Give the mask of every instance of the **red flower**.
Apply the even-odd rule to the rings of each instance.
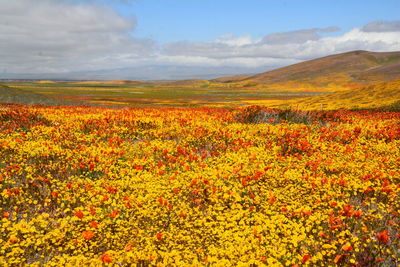
[[[388,243],[390,238],[389,237],[388,232],[389,231],[385,230],[381,232],[376,234],[377,239],[384,244],[387,244]]]
[[[305,254],[307,255],[304,255],[301,261],[303,263],[307,262],[311,257],[309,254]]]
[[[163,233],[157,233],[156,236],[157,240],[159,240],[160,241],[163,237]]]
[[[349,204],[344,204],[342,208],[344,210],[340,213],[343,215],[348,217],[352,215],[353,205]]]
[[[79,210],[75,212],[75,216],[76,216],[81,219],[85,216],[84,215],[82,211],[80,210]]]
[[[273,205],[275,203],[276,199],[276,198],[277,197],[273,196],[268,200],[270,201],[268,201],[270,205]]]
[[[94,163],[90,163],[89,166],[89,168],[92,172],[94,170],[95,166],[95,164]]]
[[[108,254],[106,253],[102,255],[101,258],[102,262],[105,263],[111,263],[112,261],[112,257]]]
[[[95,208],[91,206],[89,207],[91,215],[95,215],[96,213],[95,209],[93,209]]]

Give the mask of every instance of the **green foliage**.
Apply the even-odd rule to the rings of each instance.
[[[237,121],[244,123],[254,124],[263,123],[270,123],[275,124],[284,122],[291,123],[310,124],[318,120],[319,116],[318,112],[314,111],[304,111],[289,109],[283,109],[285,110],[277,109],[272,109],[264,107],[258,106],[249,106],[240,111],[236,116]]]
[[[253,87],[257,85],[257,84],[253,82],[250,82],[245,84],[242,86],[247,88],[248,87]]]
[[[376,57],[372,55],[364,55],[364,57],[371,61],[375,62],[377,64],[382,65],[386,65],[398,62],[399,60],[400,62],[400,56],[399,54],[395,54],[387,57]]]
[[[400,112],[400,101],[398,101],[396,102],[391,105],[388,105],[390,106],[384,108],[384,110],[386,110],[394,112]]]

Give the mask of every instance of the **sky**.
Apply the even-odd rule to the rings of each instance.
[[[0,0],[0,78],[112,79],[137,79],[156,80],[198,78],[211,78],[228,75],[257,73],[311,59],[354,50],[366,50],[380,52],[400,50],[400,0],[368,0],[326,0],[322,1],[312,0],[169,0]]]

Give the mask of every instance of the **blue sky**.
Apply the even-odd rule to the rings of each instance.
[[[134,15],[137,19],[137,27],[134,32],[135,36],[154,39],[162,43],[181,40],[200,41],[211,40],[223,34],[230,33],[237,35],[249,35],[258,38],[270,33],[292,31],[301,29],[318,28],[337,26],[343,32],[355,27],[360,27],[372,21],[381,20],[400,20],[400,0],[392,0],[373,1],[369,0],[360,1],[354,0],[321,0],[270,1],[262,0],[186,0],[137,0],[128,5],[119,5],[118,10],[126,15]]]
[[[400,51],[400,0],[365,1],[351,0],[321,0],[281,1],[241,0],[59,0],[0,0],[0,78],[39,78],[92,79],[162,79],[211,78],[228,75],[257,73],[311,59],[354,50],[366,50],[379,52]]]

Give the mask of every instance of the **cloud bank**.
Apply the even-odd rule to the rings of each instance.
[[[20,0],[16,1],[0,0],[0,55],[1,59],[0,70],[6,70],[10,72],[39,72],[68,71],[80,69],[90,70],[107,66],[115,67],[129,59],[144,55],[150,55],[156,48],[155,43],[151,40],[135,39],[131,34],[136,25],[135,18],[122,17],[113,10],[97,3],[74,3],[66,1],[56,1],[46,0],[38,1]]]
[[[362,30],[365,32],[400,32],[400,21],[374,21],[364,26]]]
[[[360,28],[356,27],[349,31],[340,34],[338,27],[304,29],[288,32],[280,32],[268,34],[256,40],[250,36],[237,36],[227,33],[209,41],[193,42],[186,40],[168,43],[162,46],[149,39],[135,38],[136,21],[134,17],[125,17],[118,13],[110,6],[105,5],[103,0],[76,1],[72,0],[44,0],[38,1],[20,0],[16,1],[0,0],[0,72],[0,78],[8,78],[12,74],[30,73],[37,74],[38,79],[42,73],[72,73],[102,70],[110,70],[111,76],[106,78],[113,79],[117,69],[129,69],[148,68],[156,71],[150,72],[140,78],[154,79],[179,77],[184,69],[188,77],[196,77],[196,73],[187,72],[188,70],[199,71],[204,76],[208,67],[215,73],[233,74],[259,72],[278,67],[332,54],[354,50],[387,51],[400,51],[400,21],[374,21]],[[133,3],[128,0],[113,0],[114,3]],[[136,78],[133,72],[131,79]],[[167,68],[168,72],[161,73]]]

